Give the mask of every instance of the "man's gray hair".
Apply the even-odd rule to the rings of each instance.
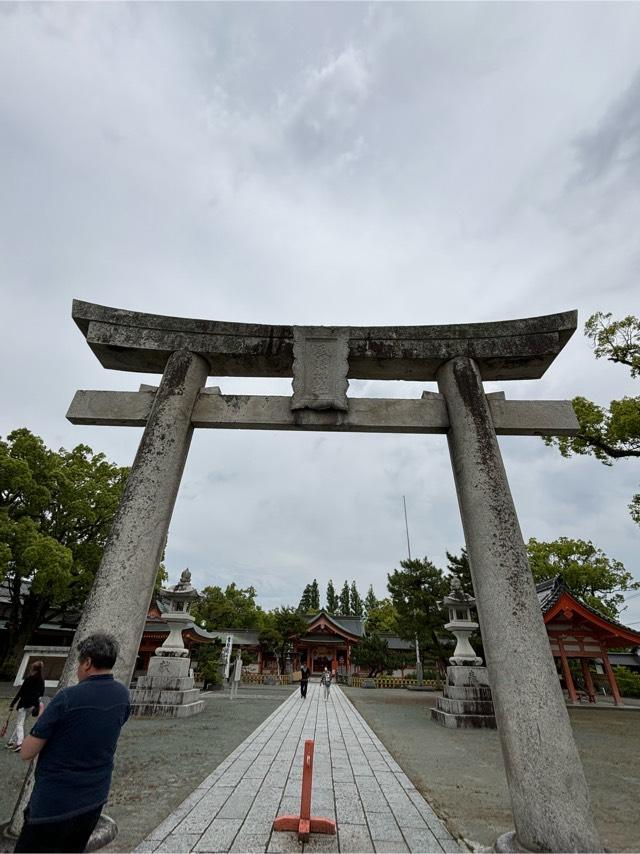
[[[81,641],[78,647],[78,657],[80,661],[90,658],[94,667],[98,669],[111,669],[115,663],[120,650],[120,645],[114,636],[104,633],[96,633],[87,637]]]

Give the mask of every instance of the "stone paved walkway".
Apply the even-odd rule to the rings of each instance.
[[[465,850],[455,840],[339,688],[332,686],[329,700],[325,702],[319,685],[310,683],[306,702],[296,691],[205,779],[199,787],[136,848],[138,852],[455,852]],[[295,833],[272,832],[272,823],[277,814],[299,814],[304,740],[315,739],[312,814],[337,819],[337,836],[313,835],[307,844],[300,844]],[[230,700],[229,726],[233,726],[233,704]]]

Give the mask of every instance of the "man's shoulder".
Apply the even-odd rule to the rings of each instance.
[[[74,700],[81,700],[86,697],[99,695],[106,696],[115,700],[128,703],[130,695],[129,690],[124,684],[114,679],[95,679],[89,678],[65,690],[69,695],[69,699]]]

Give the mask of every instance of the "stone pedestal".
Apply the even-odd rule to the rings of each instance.
[[[189,675],[190,667],[190,659],[185,657],[155,656],[150,661],[147,675],[138,678],[136,689],[131,690],[132,716],[139,716],[180,718],[191,716],[204,710],[205,700],[199,699],[199,690],[194,687],[194,677]]]
[[[447,669],[446,683],[443,689],[443,697],[438,698],[436,708],[431,710],[431,718],[441,725],[452,728],[496,728],[496,723],[487,668],[479,666],[452,666]]]

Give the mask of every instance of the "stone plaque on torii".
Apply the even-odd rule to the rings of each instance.
[[[512,321],[440,326],[380,327],[295,327],[219,322],[145,314],[74,301],[72,315],[104,368],[163,375],[158,388],[143,385],[138,392],[77,391],[67,416],[75,424],[144,426],[144,432],[76,637],[98,630],[115,632],[123,649],[115,674],[127,684],[132,674],[145,619],[194,427],[209,428],[416,433],[443,433],[447,436],[517,832],[500,838],[503,851],[518,845],[533,851],[601,851],[590,807],[589,794],[550,649],[496,435],[574,435],[579,428],[570,401],[507,401],[503,393],[485,394],[482,382],[540,378],[577,328],[576,311]],[[419,400],[348,398],[348,379],[437,381],[439,393],[425,391]],[[208,376],[293,377],[293,396],[227,395],[204,386]],[[72,654],[60,684],[71,682]]]

